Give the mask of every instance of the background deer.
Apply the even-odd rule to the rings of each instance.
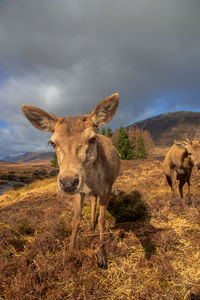
[[[186,141],[174,141],[174,145],[170,148],[164,160],[163,167],[164,165],[164,171],[166,175],[167,181],[171,188],[172,192],[171,205],[173,205],[175,200],[176,180],[179,180],[179,192],[182,199],[183,197],[183,187],[186,182],[187,184],[187,191],[186,200],[189,207],[194,206],[193,202],[190,195],[190,178],[193,167],[195,166],[200,170],[200,142],[196,141],[190,142],[187,138]]]
[[[120,96],[116,93],[102,100],[99,104],[89,115],[85,115],[73,117],[57,117],[42,110],[36,107],[23,104],[22,109],[25,115],[33,125],[39,130],[53,132],[50,142],[55,149],[57,154],[59,167],[58,181],[58,185],[61,191],[68,193],[73,194],[74,214],[72,226],[72,231],[70,245],[71,250],[75,248],[76,236],[81,216],[81,212],[83,205],[85,195],[94,195],[91,207],[91,229],[94,230],[95,226],[95,214],[97,199],[98,195],[100,198],[100,210],[99,217],[100,243],[97,253],[98,261],[98,267],[107,268],[106,254],[104,247],[104,238],[105,216],[111,190],[112,186],[118,175],[120,167],[120,158],[116,149],[113,145],[111,139],[101,135],[97,134],[99,128],[111,120],[116,112]]]

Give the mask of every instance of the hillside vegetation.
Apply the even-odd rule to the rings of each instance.
[[[106,220],[106,248],[108,259],[108,270],[98,269],[95,252],[98,244],[98,227],[93,235],[89,230],[90,208],[90,200],[86,200],[81,223],[77,238],[77,250],[73,253],[68,252],[69,239],[71,230],[72,209],[72,197],[58,191],[55,177],[35,182],[18,191],[9,191],[0,197],[0,298],[5,299],[36,299],[113,299],[158,300],[162,299],[171,300],[181,300],[191,290],[195,295],[192,299],[200,299],[200,270],[199,266],[200,256],[200,201],[199,174],[197,170],[193,170],[191,191],[196,208],[188,208],[180,200],[177,193],[177,204],[169,212],[170,191],[165,180],[160,160],[148,160],[142,161],[123,161],[120,174],[114,186],[115,192],[111,198],[111,202]],[[131,222],[130,215],[131,209],[134,217]],[[124,199],[126,205],[120,202],[120,197]],[[118,203],[117,210],[114,202]]]

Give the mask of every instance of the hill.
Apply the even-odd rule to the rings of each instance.
[[[33,162],[33,161],[37,162],[41,161],[45,161],[53,159],[53,157],[54,153],[52,152],[28,152],[24,154],[20,153],[19,155],[11,155],[4,158],[5,161],[12,162]]]
[[[174,139],[180,140],[186,137],[191,140],[200,139],[200,112],[181,111],[179,112],[173,112],[162,114],[140,121],[134,123],[127,127],[133,126],[149,131],[154,141],[157,146],[169,146],[173,143]]]

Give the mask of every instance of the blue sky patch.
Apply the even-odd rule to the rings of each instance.
[[[6,123],[5,123],[1,121],[0,122],[0,127],[5,128],[7,127]]]

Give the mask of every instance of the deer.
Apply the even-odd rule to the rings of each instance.
[[[113,184],[118,176],[120,168],[120,157],[118,152],[112,143],[111,139],[98,133],[99,128],[110,121],[111,121],[117,109],[119,101],[119,94],[115,93],[103,99],[90,114],[80,115],[73,117],[58,117],[37,107],[29,105],[22,105],[22,110],[24,114],[34,127],[42,131],[53,132],[49,142],[55,148],[58,160],[59,170],[57,181],[60,191],[68,194],[72,196],[74,214],[72,224],[72,230],[69,247],[69,251],[74,251],[76,244],[76,237],[81,218],[81,214],[84,203],[85,196],[91,196],[91,230],[95,231],[95,214],[97,202],[99,198],[100,210],[98,219],[99,231],[99,246],[96,252],[98,266],[103,269],[107,269],[107,259],[105,249],[105,217]]]
[[[171,188],[172,193],[171,198],[171,206],[173,206],[175,201],[176,181],[177,179],[179,182],[179,193],[181,198],[183,198],[183,187],[186,182],[187,184],[186,204],[190,207],[194,207],[194,204],[190,194],[190,179],[193,167],[195,166],[199,171],[200,167],[200,141],[189,141],[186,137],[186,141],[174,141],[174,144],[170,148],[165,157],[163,164],[164,170],[166,177],[168,183]]]

